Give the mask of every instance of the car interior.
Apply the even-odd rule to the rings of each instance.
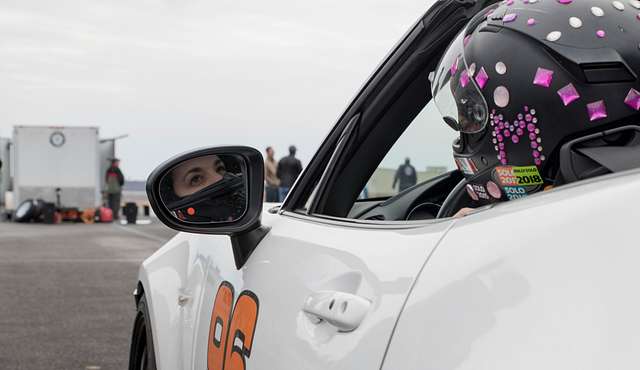
[[[452,167],[446,172],[418,183],[398,193],[375,198],[359,199],[361,192],[385,157],[432,99],[429,77],[450,41],[476,12],[496,1],[487,0],[471,4],[464,2],[436,3],[403,38],[373,74],[329,134],[282,206],[282,210],[311,216],[377,223],[381,222],[425,220],[449,217],[470,202],[465,190],[466,183],[461,173]],[[558,151],[560,168],[555,169],[557,185],[636,167],[640,161],[640,133],[636,125],[597,132],[568,142]],[[429,135],[424,136],[424,146],[437,146],[448,149],[451,154],[453,141],[457,135],[453,130],[450,141],[429,141]],[[445,124],[441,122],[429,122],[433,126]]]
[[[430,88],[429,73],[435,69],[441,55],[460,29],[476,11],[475,7],[484,7],[493,1],[487,1],[472,5],[461,3],[449,3],[431,8],[427,13],[405,37],[375,73],[336,125],[306,170],[312,174],[304,175],[295,193],[283,205],[283,209],[309,215],[372,221],[398,221],[430,219],[448,217],[463,206],[466,198],[463,176],[458,170],[452,170],[418,184],[391,197],[358,200],[359,194],[385,156],[417,116],[432,99]],[[436,143],[451,152],[451,141]],[[432,122],[433,125],[445,125],[441,122]],[[451,131],[452,139],[458,135]]]

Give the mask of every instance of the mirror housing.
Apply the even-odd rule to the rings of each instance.
[[[159,220],[174,230],[191,233],[221,235],[230,235],[237,269],[242,267],[253,250],[269,230],[260,224],[263,205],[264,181],[264,163],[261,153],[254,148],[241,146],[227,146],[225,147],[214,147],[198,149],[177,155],[158,166],[149,176],[146,183],[146,191],[152,208]],[[176,215],[176,211],[171,209],[167,204],[166,189],[167,178],[173,176],[174,171],[182,165],[193,163],[209,157],[220,158],[238,158],[237,165],[244,182],[243,196],[246,200],[243,212],[239,212],[239,217],[228,217],[229,221],[199,222],[194,222]]]

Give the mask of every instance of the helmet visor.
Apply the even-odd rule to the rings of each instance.
[[[470,38],[465,29],[455,38],[438,64],[432,84],[432,95],[438,109],[446,123],[454,129],[464,133],[478,133],[485,128],[488,116],[488,109],[487,104],[480,90],[479,85],[483,87],[486,82],[486,74],[483,70],[477,71],[474,63],[468,66],[464,53],[464,49]]]

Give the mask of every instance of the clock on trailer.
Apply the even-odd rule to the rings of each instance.
[[[64,144],[66,139],[63,133],[59,131],[56,131],[51,134],[49,141],[54,147],[60,147]]]

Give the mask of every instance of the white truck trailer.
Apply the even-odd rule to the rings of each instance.
[[[10,158],[11,140],[7,138],[0,137],[0,165],[1,163],[0,172],[0,207],[5,204],[5,196],[6,192],[10,189],[11,182],[10,165]]]
[[[16,206],[26,199],[33,198],[40,198],[46,201],[56,203],[58,194],[61,207],[94,208],[102,203],[101,189],[103,184],[103,176],[100,172],[108,158],[102,158],[108,151],[101,150],[98,127],[14,126],[11,159],[13,182],[13,198]]]

